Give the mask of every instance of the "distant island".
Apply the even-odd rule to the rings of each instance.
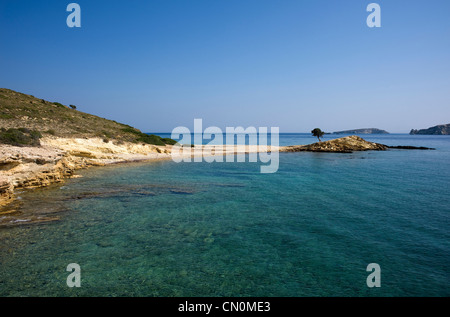
[[[413,129],[410,131],[410,135],[449,135],[450,133],[450,124],[442,124],[444,125],[439,125],[431,127],[427,129],[421,129],[419,130]]]
[[[361,129],[347,130],[334,132],[331,134],[390,134],[387,131],[375,128],[365,128]]]

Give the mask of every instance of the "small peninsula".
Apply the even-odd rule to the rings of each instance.
[[[421,130],[412,129],[409,134],[412,135],[450,135],[450,124],[442,124],[444,125],[439,125],[431,127],[427,129],[419,129]]]
[[[390,134],[387,131],[375,128],[365,128],[361,129],[347,130],[334,132],[331,134]]]
[[[317,152],[340,153],[351,153],[355,151],[385,151],[389,149],[412,150],[433,150],[435,149],[426,147],[404,146],[388,146],[383,144],[372,142],[367,141],[360,137],[355,135],[340,138],[327,141],[319,142],[307,145],[297,145],[281,147],[280,150],[282,152]]]

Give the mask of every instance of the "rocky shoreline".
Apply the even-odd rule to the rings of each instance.
[[[349,136],[327,141],[319,142],[307,145],[301,145],[287,146],[280,148],[280,152],[316,152],[339,153],[351,153],[355,151],[385,151],[389,149],[422,150],[434,150],[433,148],[409,146],[388,146],[383,144],[372,142],[367,141],[358,136],[353,135]]]
[[[143,161],[151,161],[171,158],[172,145],[158,146],[146,144],[125,143],[117,144],[110,142],[105,142],[99,138],[43,138],[40,147],[20,147],[0,144],[0,208],[0,217],[4,214],[12,212],[5,207],[15,200],[15,190],[29,188],[45,187],[55,183],[63,182],[66,178],[77,177],[74,171],[94,166],[100,166],[117,163]],[[377,143],[369,142],[355,135],[327,141],[319,142],[307,145],[281,146],[276,149],[280,152],[317,152],[340,153],[351,153],[355,151],[384,151],[390,149],[410,149],[429,150],[430,148],[421,147],[403,146],[392,147]],[[254,152],[259,150],[257,146],[248,147],[244,146],[227,146],[213,155],[222,155]]]
[[[0,206],[5,206],[15,200],[15,190],[29,188],[45,187],[55,183],[59,183],[68,178],[75,177],[75,171],[89,167],[131,161],[152,160],[170,157],[169,151],[163,146],[129,144],[115,145],[111,142],[106,143],[99,139],[82,139],[55,138],[51,139],[43,139],[41,147],[20,147],[0,144]]]

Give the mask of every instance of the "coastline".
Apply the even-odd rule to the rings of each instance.
[[[111,142],[105,143],[99,138],[86,139],[76,138],[43,138],[40,147],[20,147],[0,144],[0,207],[5,207],[15,200],[14,191],[18,189],[46,187],[52,184],[63,182],[66,178],[79,177],[75,174],[76,170],[95,166],[148,160],[150,161],[170,158],[170,152],[162,146],[142,145],[127,143],[116,145]]]
[[[172,159],[172,145],[162,146],[124,142],[117,144],[111,142],[105,142],[100,138],[41,138],[41,147],[22,147],[0,144],[0,208],[5,209],[16,199],[15,190],[45,187],[56,183],[60,183],[69,178],[82,177],[76,174],[77,170],[98,166],[144,162],[151,162]],[[224,146],[221,150],[214,146],[202,145],[201,150],[207,150],[214,156],[245,154],[262,151],[258,146],[237,145],[231,146]],[[186,156],[193,157],[197,155],[194,150],[194,154],[176,154],[181,158]],[[0,211],[0,215],[10,213],[8,209]],[[267,146],[269,152],[273,147]],[[281,146],[276,148],[281,151]]]
[[[15,199],[15,191],[22,189],[46,187],[52,184],[64,182],[67,178],[82,177],[76,174],[77,170],[91,167],[138,162],[151,162],[178,158],[202,156],[217,156],[233,155],[266,152],[317,152],[350,153],[354,151],[383,151],[393,148],[416,149],[428,149],[428,148],[406,147],[390,147],[382,144],[369,142],[355,135],[305,145],[273,146],[243,145],[226,145],[222,146],[208,145],[196,146],[193,151],[173,153],[173,145],[162,146],[146,144],[139,144],[127,142],[116,142],[110,141],[106,142],[100,138],[68,138],[46,137],[41,140],[41,147],[22,147],[0,144],[0,216],[11,213],[8,207]]]

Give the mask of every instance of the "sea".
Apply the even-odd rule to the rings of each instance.
[[[260,173],[260,162],[175,162],[171,160],[121,164],[77,171],[80,176],[49,187],[22,191],[15,205],[17,219],[8,225],[0,227],[0,296],[41,296],[212,297],[445,297],[450,296],[450,136],[389,134],[385,135],[361,135],[366,140],[393,146],[404,145],[432,147],[436,150],[392,150],[346,153],[279,153],[279,169],[274,173]],[[309,144],[317,141],[309,134],[280,134],[279,145]],[[30,219],[40,218],[53,220],[31,224]],[[76,278],[80,281],[80,287],[70,287]],[[337,137],[325,134],[324,140]],[[80,271],[72,271],[74,263]],[[374,263],[379,269],[372,270]]]

